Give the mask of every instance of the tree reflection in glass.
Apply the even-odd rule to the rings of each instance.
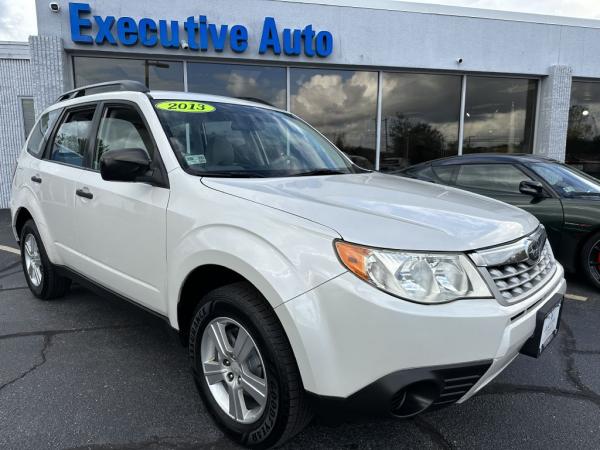
[[[598,122],[600,118],[600,83],[594,82],[573,81],[572,85],[571,100],[567,137],[566,158],[567,163],[593,176],[600,178],[600,130]]]

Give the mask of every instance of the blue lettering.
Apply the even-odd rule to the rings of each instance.
[[[82,29],[91,29],[92,25],[91,21],[88,19],[84,19],[80,17],[80,13],[91,13],[91,8],[89,4],[85,3],[69,3],[69,13],[71,34],[71,38],[73,42],[84,44],[93,44],[93,38],[88,35],[82,34]]]
[[[259,53],[262,54],[266,53],[268,49],[271,49],[275,55],[280,55],[281,51],[281,46],[278,35],[275,19],[271,17],[267,17],[264,21],[263,29],[259,49]]]
[[[111,31],[113,25],[115,21],[115,16],[108,16],[104,19],[100,16],[94,16],[94,19],[98,27],[98,31],[95,38],[95,44],[102,45],[106,41],[112,45],[118,45]]]
[[[313,47],[313,41],[315,34],[312,28],[312,25],[307,25],[304,29],[302,33],[304,40],[304,51],[305,55],[312,58],[315,54]]]
[[[158,42],[158,38],[156,34],[157,28],[156,22],[154,20],[147,18],[142,18],[139,23],[139,35],[140,43],[145,46],[150,47],[156,46]]]
[[[214,50],[217,52],[223,52],[227,36],[228,26],[226,25],[222,25],[219,32],[217,32],[217,27],[213,24],[209,24],[208,27],[211,38],[213,42]]]
[[[193,16],[189,16],[184,24],[184,28],[187,34],[188,38],[188,45],[190,49],[194,50],[198,50],[199,48],[197,41],[197,33],[200,26],[195,22],[195,18]]]
[[[319,57],[327,57],[332,53],[333,49],[333,37],[331,33],[327,31],[322,31],[316,34],[316,52]]]
[[[285,54],[289,56],[295,56],[300,55],[301,51],[302,43],[302,34],[301,30],[293,30],[293,36],[292,34],[292,30],[288,29],[284,29],[283,34],[283,49]]]
[[[207,21],[206,16],[199,16],[200,39],[200,50],[204,52],[208,50],[208,42]]]
[[[136,44],[138,40],[137,31],[138,33],[137,25],[134,19],[130,17],[120,17],[117,22],[117,34],[119,38],[123,45],[128,46],[132,46]]]
[[[174,20],[170,22],[170,38],[169,35],[167,21],[163,20],[159,20],[159,27],[160,41],[162,46],[166,48],[179,48],[179,26],[178,21]]]
[[[246,27],[240,25],[236,25],[231,28],[230,37],[230,45],[232,50],[237,53],[242,53],[247,50],[248,44],[248,31]]]

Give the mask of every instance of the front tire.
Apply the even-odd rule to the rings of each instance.
[[[597,288],[600,289],[600,231],[591,236],[583,246],[581,256],[581,263],[584,273],[589,281]]]
[[[254,448],[268,448],[281,444],[302,430],[312,417],[305,395],[300,376],[290,345],[282,327],[268,303],[249,283],[240,282],[219,288],[207,294],[202,300],[194,315],[189,338],[189,354],[196,384],[209,411],[221,429],[239,443]]]
[[[24,225],[21,231],[20,241],[21,251],[21,259],[24,272],[27,283],[32,293],[37,297],[43,300],[48,300],[64,296],[67,292],[71,283],[70,279],[58,275],[55,266],[50,262],[40,236],[38,229],[33,220],[28,220]]]

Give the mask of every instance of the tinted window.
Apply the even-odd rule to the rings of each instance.
[[[378,77],[376,72],[317,69],[302,69],[292,68],[290,72],[291,82],[291,110],[319,130],[358,164],[366,158],[373,167],[375,160]]]
[[[46,140],[60,114],[61,110],[54,110],[44,114],[43,114],[33,128],[27,143],[27,151],[34,156],[40,157],[43,152]]]
[[[446,165],[442,166],[437,166],[433,168],[434,173],[443,183],[448,184],[453,183],[456,174],[461,166],[457,165]]]
[[[461,76],[405,73],[384,73],[382,103],[381,150],[380,170],[385,171],[394,171],[417,163],[457,154],[461,95]]]
[[[246,65],[207,63],[188,63],[188,91],[240,98],[244,97],[258,100],[282,109],[286,109],[286,69],[282,67],[274,67]]]
[[[92,121],[95,109],[91,108],[69,112],[63,121],[59,126],[52,145],[50,159],[60,162],[81,167],[84,165],[84,157],[91,129]]]
[[[492,152],[512,153],[519,152],[532,153],[535,112],[535,106],[537,98],[537,80],[490,77],[469,76],[467,80],[466,99],[464,123],[464,132],[463,153]]]
[[[406,170],[404,173],[407,176],[424,180],[433,180],[433,171],[430,165],[426,165],[424,166],[417,166]]]
[[[573,81],[572,85],[566,153],[566,162],[587,173],[600,178],[600,83],[594,82]]]
[[[101,119],[95,147],[95,154],[93,164],[93,169],[99,169],[99,164],[100,158],[104,153],[116,150],[135,148],[139,148],[145,150],[151,158],[154,152],[152,141],[149,133],[142,119],[137,111],[133,108],[125,106],[115,106],[106,108]]]
[[[528,176],[515,166],[508,164],[475,164],[471,165],[464,165],[459,168],[456,180],[456,186],[493,191],[518,194],[521,181],[530,180]]]
[[[183,75],[183,62],[118,58],[73,57],[75,85],[78,87],[96,83],[119,80],[134,80],[146,84],[150,89],[173,90],[184,90]]]

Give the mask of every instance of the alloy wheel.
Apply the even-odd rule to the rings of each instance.
[[[41,285],[43,277],[42,263],[39,248],[35,237],[33,234],[29,234],[25,237],[24,246],[24,252],[25,266],[28,277],[33,286],[38,287]]]
[[[219,317],[211,321],[206,327],[203,333],[200,346],[203,374],[213,398],[225,414],[237,422],[243,424],[251,424],[259,420],[265,409],[268,391],[267,378],[264,362],[261,354],[255,342],[247,330],[235,320],[225,317]]]
[[[588,262],[590,267],[590,272],[596,281],[600,283],[600,241],[597,241],[592,247],[589,254],[588,258]]]

